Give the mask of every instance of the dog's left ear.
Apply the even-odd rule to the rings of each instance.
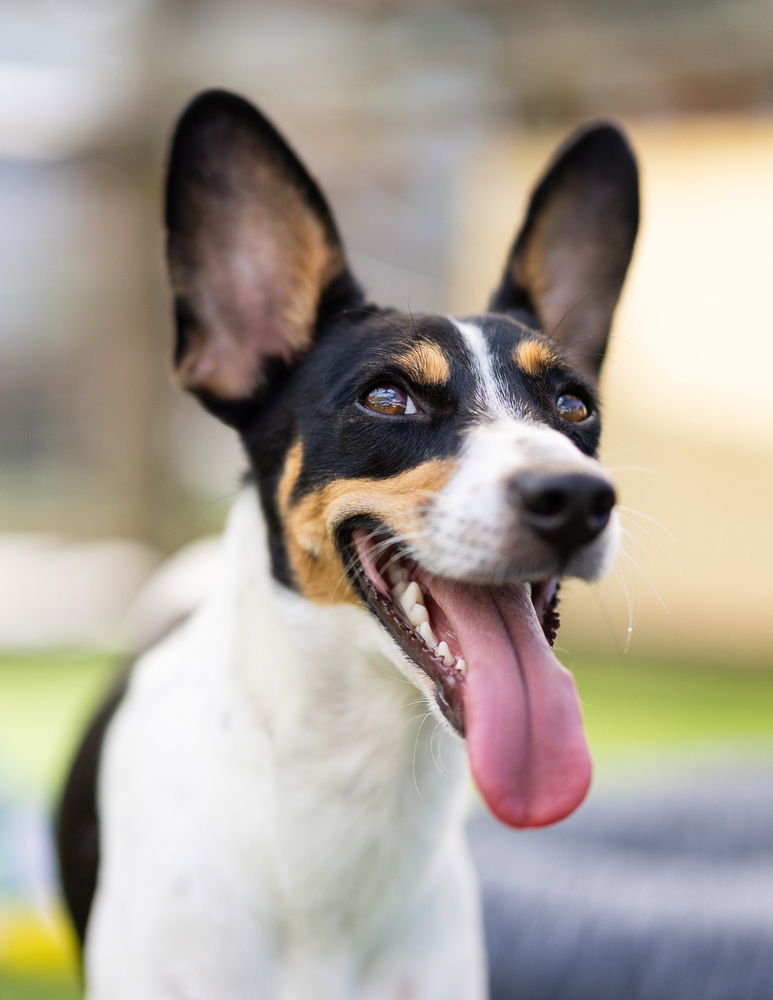
[[[320,308],[334,300],[337,305],[360,295],[346,265],[343,250],[330,209],[315,182],[276,130],[250,103],[224,91],[207,91],[194,100],[182,115],[173,138],[166,188],[167,253],[175,300],[177,333],[175,360],[180,382],[220,416],[237,411],[243,401],[262,398],[272,370],[295,361],[311,344]]]
[[[526,220],[511,249],[501,282],[488,307],[493,311],[524,311],[534,316],[543,332],[561,346],[578,369],[596,379],[604,356],[609,329],[633,249],[639,218],[638,174],[635,159],[623,134],[613,124],[601,123],[574,134],[562,148],[533,193],[527,211]]]

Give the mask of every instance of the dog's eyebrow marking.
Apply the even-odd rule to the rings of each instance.
[[[448,360],[439,345],[427,342],[419,342],[395,358],[396,363],[400,365],[411,379],[417,383],[430,385],[446,383],[450,380],[450,368]]]
[[[508,416],[512,407],[508,407],[502,388],[495,373],[485,336],[477,325],[469,322],[448,318],[452,324],[461,335],[470,354],[477,374],[479,403],[493,415]]]
[[[513,350],[513,359],[520,368],[529,375],[535,376],[558,366],[559,360],[552,348],[546,343],[533,339],[526,339],[518,343]]]

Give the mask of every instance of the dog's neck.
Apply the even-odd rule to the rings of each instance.
[[[304,856],[304,883],[284,887],[288,895],[303,899],[304,912],[329,906],[331,893],[372,910],[375,891],[386,907],[400,905],[382,896],[402,893],[446,845],[445,831],[458,831],[463,810],[465,763],[464,747],[429,715],[424,698],[393,663],[398,654],[378,624],[362,609],[349,604],[319,606],[283,588],[270,575],[266,530],[254,490],[246,489],[237,500],[227,528],[221,578],[203,615],[203,634],[227,635],[226,668],[235,704],[247,710],[245,729],[254,728],[262,768],[268,768],[279,819],[277,848]],[[297,859],[288,855],[285,868],[288,879]],[[219,619],[217,633],[205,619],[213,614]]]

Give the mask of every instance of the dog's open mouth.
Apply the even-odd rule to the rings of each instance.
[[[466,738],[475,781],[493,813],[509,825],[523,827],[544,825],[562,819],[582,802],[590,783],[591,765],[573,678],[557,661],[551,649],[557,628],[557,579],[490,587],[445,579],[425,571],[382,529],[359,525],[350,530],[348,545],[352,577],[364,599],[407,655],[434,683],[436,701],[451,725]]]

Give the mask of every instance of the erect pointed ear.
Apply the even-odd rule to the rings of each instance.
[[[273,366],[293,363],[312,343],[319,310],[326,304],[359,298],[359,291],[348,270],[332,214],[317,185],[273,126],[250,104],[233,94],[211,90],[197,97],[182,114],[173,138],[166,187],[167,254],[175,299],[177,334],[175,361],[181,383],[217,411],[217,403],[229,404],[261,395]]]
[[[594,378],[598,376],[614,311],[632,253],[639,220],[638,174],[635,159],[622,133],[612,124],[602,123],[577,133],[562,147],[532,195],[525,222],[509,254],[503,278],[488,307],[493,311],[523,310],[533,315],[546,335],[554,339],[581,371]]]

